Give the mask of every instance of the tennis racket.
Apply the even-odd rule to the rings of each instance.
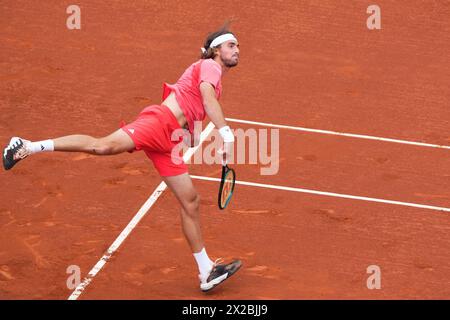
[[[235,177],[235,172],[233,169],[229,168],[227,164],[223,162],[222,167],[222,173],[218,197],[218,205],[221,210],[225,209],[229,203],[233,194],[235,183],[236,175]]]

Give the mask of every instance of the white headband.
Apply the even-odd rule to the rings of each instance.
[[[234,35],[230,33],[228,33],[219,36],[212,41],[209,47],[212,48],[214,48],[228,41],[233,40],[236,42],[238,42]],[[206,52],[206,49],[202,47],[201,49],[203,53]]]
[[[236,41],[237,43],[237,40],[233,34],[229,33],[228,33],[217,37],[217,38],[214,39],[210,45],[211,48],[217,47],[225,42],[232,40]]]

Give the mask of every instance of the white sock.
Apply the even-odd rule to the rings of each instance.
[[[209,258],[206,252],[205,248],[203,248],[200,252],[196,253],[193,254],[195,258],[199,268],[200,274],[204,275],[208,274],[211,270],[213,266],[214,263]]]
[[[53,140],[42,140],[44,141],[32,142],[31,141],[30,150],[32,154],[42,152],[49,152],[54,151],[54,144]]]

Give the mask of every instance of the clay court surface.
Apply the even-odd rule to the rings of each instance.
[[[132,121],[146,105],[161,103],[162,82],[175,82],[188,65],[197,59],[204,37],[228,18],[234,18],[232,28],[240,40],[241,63],[224,77],[221,104],[229,118],[450,146],[450,1],[375,1],[381,7],[382,29],[370,31],[366,26],[368,1],[224,1],[75,1],[81,8],[82,30],[67,30],[65,1],[0,1],[0,139],[2,147],[15,135],[34,141],[77,133],[101,137],[117,129],[121,120]],[[208,252],[213,258],[241,258],[244,267],[222,286],[206,295],[198,290],[197,267],[181,231],[178,202],[168,189],[163,193],[78,298],[83,299],[450,299],[450,212],[446,211],[242,185],[238,185],[230,206],[221,213],[217,206],[218,182],[194,180],[201,197],[202,225]],[[96,157],[78,153],[38,154],[18,164],[12,171],[0,171],[0,299],[66,299],[74,292],[66,287],[68,265],[79,265],[83,280],[161,182],[149,159],[142,152],[111,157]],[[280,129],[280,154],[278,175],[260,176],[260,165],[235,165],[237,180],[450,208],[450,149]],[[372,264],[381,267],[381,290],[368,290],[366,268]],[[220,165],[190,165],[190,174],[205,177],[220,177]],[[265,128],[257,125],[229,122],[231,128]]]

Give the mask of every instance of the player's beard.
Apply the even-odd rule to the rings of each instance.
[[[238,65],[238,61],[240,60],[234,60],[233,58],[235,57],[232,57],[232,59],[226,59],[222,59],[222,61],[226,67],[230,68],[234,67]]]

